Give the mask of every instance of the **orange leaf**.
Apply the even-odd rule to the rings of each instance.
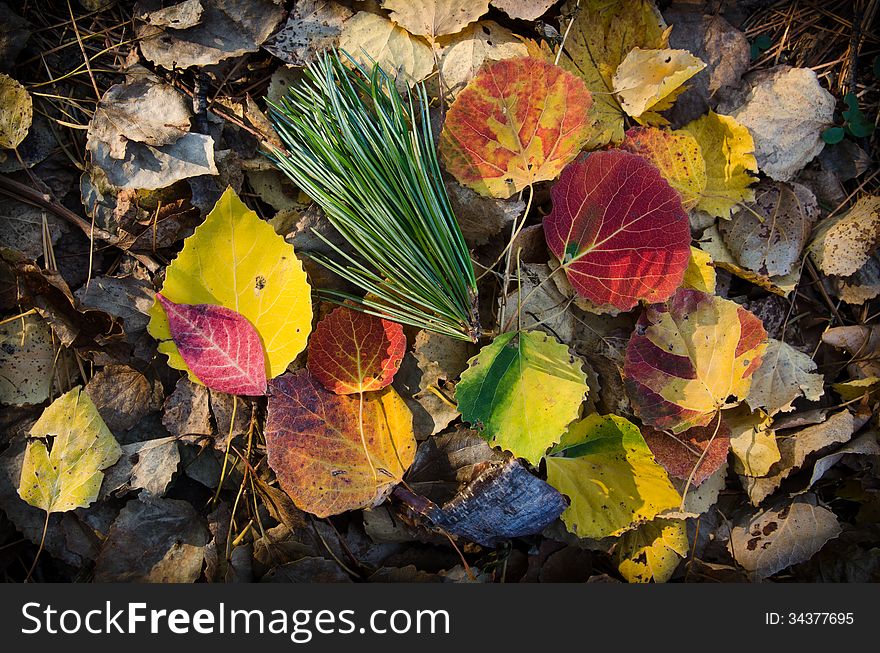
[[[567,163],[575,158],[590,137],[592,96],[582,80],[548,61],[531,57],[519,57],[488,63],[458,96],[448,112],[440,140],[440,152],[446,166],[458,181],[484,195],[506,198],[535,182],[555,179]]]

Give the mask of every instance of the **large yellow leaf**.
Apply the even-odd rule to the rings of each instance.
[[[683,85],[686,81],[705,68],[705,63],[686,50],[666,49],[650,49],[634,48],[619,65],[612,80],[613,87],[621,106],[628,115],[638,118],[653,108],[661,110],[671,107],[671,102],[663,102],[662,106],[657,106]]]
[[[30,436],[35,439],[29,442],[23,461],[18,493],[22,499],[31,505],[51,513],[88,507],[97,498],[104,475],[101,470],[113,465],[120,457],[122,450],[102,419],[90,398],[77,387],[52,402],[30,430]],[[53,437],[50,453],[46,440]]]
[[[624,418],[614,415],[603,416],[592,414],[571,426],[551,455],[546,459],[548,483],[570,498],[571,503],[561,516],[569,531],[579,536],[597,539],[619,535],[637,525],[652,519],[662,512],[679,506],[681,498],[669,479],[666,471],[657,463],[636,426]]]
[[[714,420],[722,408],[730,407],[728,399],[742,400],[748,395],[754,371],[761,365],[761,357],[767,346],[767,334],[758,318],[732,301],[694,290],[681,288],[666,302],[649,306],[639,320],[627,346],[624,370],[625,382],[636,413],[643,422],[661,430],[669,429],[677,434],[695,426],[705,426]]]
[[[594,149],[609,142],[621,142],[624,137],[624,113],[614,95],[613,77],[619,65],[633,48],[665,48],[667,37],[665,23],[651,0],[582,0],[576,5],[575,0],[570,0],[563,8],[563,13],[573,17],[559,64],[581,77],[593,95],[594,101],[592,112],[595,121],[593,135],[587,149]],[[562,28],[569,28],[565,23]]]
[[[686,125],[682,130],[691,134],[699,144],[704,157],[707,178],[706,186],[697,208],[716,217],[729,218],[732,210],[741,202],[754,200],[754,192],[749,186],[756,180],[749,172],[757,173],[758,168],[754,154],[755,146],[751,134],[747,128],[731,117],[710,112]]]
[[[226,190],[206,219],[185,242],[182,251],[168,267],[161,294],[177,304],[213,304],[237,311],[251,322],[260,336],[266,355],[267,378],[279,376],[305,347],[311,328],[312,313],[310,287],[300,261],[296,258],[293,246],[277,235],[272,227],[247,208],[231,188]],[[188,371],[191,381],[200,382],[188,369],[171,337],[167,317],[157,301],[150,310],[149,333],[160,342],[158,351],[167,354],[170,367]]]
[[[382,0],[382,7],[390,11],[390,18],[396,23],[412,34],[424,36],[433,41],[439,36],[458,33],[470,23],[477,20],[488,11],[489,0]]]
[[[339,48],[350,54],[354,59],[367,66],[371,66],[376,63],[389,73],[399,75],[402,81],[411,86],[427,77],[434,67],[434,58],[431,48],[423,39],[413,36],[390,20],[372,13],[363,11],[356,14],[344,24],[340,38]]]
[[[684,521],[679,519],[656,519],[624,534],[616,546],[615,555],[620,573],[629,583],[666,582],[672,576],[680,561],[688,554],[688,540]]]

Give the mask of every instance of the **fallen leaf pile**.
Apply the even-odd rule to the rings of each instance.
[[[126,582],[371,581],[497,582],[605,579],[624,581],[880,581],[880,309],[880,195],[876,159],[876,42],[869,25],[843,33],[854,17],[783,2],[790,26],[777,28],[763,6],[749,9],[647,0],[301,0],[140,0],[135,3],[71,3],[71,22],[39,0],[0,29],[0,567],[7,579]],[[469,342],[404,324],[353,302],[358,291],[320,263],[328,258],[364,264],[320,207],[322,198],[293,185],[267,154],[284,155],[268,112],[326,51],[341,52],[347,67],[380,65],[404,94],[426,91],[430,119],[413,126],[434,137],[440,167],[431,178],[445,189],[477,276],[479,327]],[[369,282],[403,298],[407,292],[375,274]],[[422,289],[443,307],[443,287]],[[70,48],[73,26],[87,38]]]

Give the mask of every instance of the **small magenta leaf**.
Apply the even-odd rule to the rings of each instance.
[[[249,320],[239,313],[225,307],[209,304],[177,304],[158,293],[157,297],[167,316],[172,338],[188,368],[208,388],[234,395],[258,396],[266,394],[267,386],[265,352],[258,333]]]

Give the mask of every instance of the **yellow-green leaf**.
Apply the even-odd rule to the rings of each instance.
[[[748,129],[731,117],[710,112],[685,126],[682,130],[691,134],[698,142],[704,157],[707,179],[706,186],[697,208],[716,217],[729,218],[732,210],[741,202],[754,201],[754,192],[749,186],[756,180],[749,172],[757,173],[758,168],[754,154],[755,146],[752,136]]]
[[[581,362],[570,354],[567,347],[539,330],[502,333],[469,361],[469,367],[461,376],[455,395],[463,419],[471,424],[494,446],[499,446],[536,465],[550,446],[558,442],[568,425],[578,417],[580,406],[588,390]]]
[[[637,427],[626,419],[615,415],[592,414],[571,426],[546,462],[548,483],[570,498],[571,503],[561,516],[569,531],[579,536],[597,539],[621,534],[637,525],[652,519],[664,511],[679,507],[681,499],[663,467],[657,463]]]
[[[90,397],[77,387],[52,402],[31,429],[30,436],[35,439],[28,444],[23,461],[18,494],[28,503],[49,513],[66,511],[87,507],[96,500],[104,477],[102,470],[114,464],[122,453],[120,446],[100,416]],[[51,437],[51,453],[46,443]]]
[[[621,574],[629,583],[646,583],[652,581],[662,583],[668,581],[680,562],[688,554],[688,540],[684,521],[677,519],[656,519],[624,534],[616,546],[615,557]]]
[[[32,122],[33,113],[32,98],[24,87],[14,79],[0,72],[0,148],[7,149],[16,148],[26,137]]]
[[[593,134],[586,149],[595,149],[609,142],[621,142],[624,137],[624,113],[613,93],[612,79],[619,65],[634,47],[651,48],[664,48],[667,40],[666,25],[652,0],[571,0],[562,7],[564,15],[573,15],[572,23],[562,25],[568,34],[560,61],[560,65],[583,79],[593,95],[592,115],[595,120]]]
[[[281,374],[305,347],[311,328],[312,310],[310,289],[304,270],[291,245],[275,233],[274,229],[243,204],[230,187],[224,193],[206,219],[184,243],[182,251],[168,267],[161,294],[177,304],[214,304],[236,311],[249,320],[260,336],[266,355],[267,378],[273,378]],[[171,338],[167,317],[158,302],[150,309],[149,333],[160,342],[158,351],[167,354],[170,367],[187,371],[192,382],[199,381],[188,369]]]

